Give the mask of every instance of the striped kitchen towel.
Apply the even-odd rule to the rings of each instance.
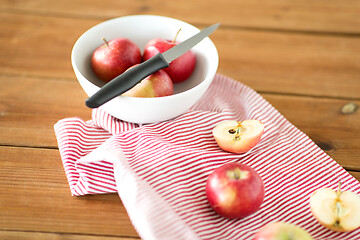
[[[118,192],[134,226],[143,239],[250,239],[265,224],[276,221],[284,221],[295,224],[305,229],[316,239],[360,239],[360,229],[347,233],[338,233],[322,227],[313,217],[309,208],[309,198],[311,193],[322,186],[336,189],[338,182],[342,181],[342,188],[360,194],[360,183],[318,147],[307,136],[288,121],[272,106],[255,91],[239,82],[217,73],[206,94],[186,113],[174,119],[158,123],[141,125],[122,121],[111,116],[99,108],[93,111],[92,120],[84,121],[78,118],[69,118],[61,120],[55,125],[55,131],[64,168],[73,195],[96,194]],[[231,220],[218,216],[208,204],[205,192],[205,184],[208,176],[216,168],[228,162],[239,162],[250,166],[256,170],[263,179],[265,187],[265,198],[260,210],[247,218]],[[265,132],[259,144],[249,152],[242,154],[234,154],[222,151],[217,145],[212,135],[212,130],[219,122],[230,120],[258,119],[265,124]]]

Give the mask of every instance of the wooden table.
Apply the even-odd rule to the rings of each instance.
[[[156,14],[180,19],[201,28],[219,21],[222,26],[211,37],[218,49],[220,60],[218,72],[242,82],[256,90],[284,115],[287,119],[304,132],[317,144],[352,175],[360,180],[360,113],[358,107],[360,103],[360,1],[342,0],[327,1],[281,0],[259,1],[233,0],[211,1],[207,0],[159,1],[117,1],[74,0],[52,1],[37,0],[25,1],[12,1],[0,0],[0,80],[1,84],[0,99],[0,239],[114,239],[139,239],[117,194],[97,195],[78,197],[71,196],[61,161],[52,125],[62,118],[77,116],[85,120],[90,119],[90,111],[84,104],[86,96],[79,86],[70,64],[70,53],[73,45],[79,36],[89,28],[105,20],[116,17],[135,14]]]

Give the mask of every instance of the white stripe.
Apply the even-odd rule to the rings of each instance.
[[[308,208],[308,195],[320,186],[333,186],[341,179],[344,187],[360,194],[360,184],[340,166],[313,143],[311,139],[293,125],[262,97],[249,87],[218,74],[207,92],[200,101],[184,114],[172,120],[154,124],[140,125],[125,122],[112,117],[100,108],[93,111],[92,116],[93,120],[85,122],[78,118],[61,119],[54,127],[66,175],[73,195],[80,195],[92,193],[103,193],[115,191],[115,181],[111,178],[112,170],[109,163],[101,162],[97,164],[77,162],[81,158],[93,155],[94,150],[107,145],[106,151],[122,149],[134,174],[136,189],[126,189],[131,183],[120,183],[122,189],[119,193],[124,200],[124,204],[135,227],[141,233],[145,233],[146,229],[153,229],[157,237],[167,239],[170,235],[175,239],[194,234],[206,239],[250,239],[256,231],[266,223],[277,220],[283,220],[300,225],[309,231],[317,240],[326,237],[336,239],[358,239],[360,230],[349,233],[334,233],[323,228],[313,218]],[[244,163],[254,168],[263,179],[266,188],[264,203],[258,212],[248,218],[237,220],[229,220],[216,215],[208,204],[204,191],[207,177],[214,169],[230,161]],[[257,119],[265,123],[265,132],[259,144],[246,154],[233,154],[222,151],[217,145],[212,135],[212,130],[219,122],[230,119],[245,120],[245,118]],[[184,224],[186,230],[181,234],[173,229],[179,223]],[[163,217],[174,213],[177,220],[164,221]],[[141,215],[146,219],[151,219],[151,222],[142,222]],[[104,160],[103,156],[91,160]],[[135,193],[130,200],[129,192]],[[147,228],[141,224],[149,224]],[[146,234],[141,236],[147,238]]]

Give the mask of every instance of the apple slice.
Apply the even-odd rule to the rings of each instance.
[[[243,153],[248,151],[258,144],[263,134],[264,130],[264,124],[257,120],[245,120],[241,122],[233,120],[227,120],[229,121],[224,121],[217,125],[213,130],[213,135],[219,147],[226,151],[234,153]]]
[[[329,188],[322,188],[317,190],[311,195],[310,200],[310,208],[313,215],[323,226],[332,230],[342,232],[346,232],[354,230],[360,226],[360,197],[356,194],[350,191],[341,191],[340,187],[341,183],[340,182],[337,191]]]

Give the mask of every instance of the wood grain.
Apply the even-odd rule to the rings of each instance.
[[[60,158],[57,150],[16,147],[2,147],[0,149],[0,231],[0,238],[19,239],[85,239],[80,234],[90,235],[89,239],[93,239],[91,235],[97,235],[96,239],[107,239],[114,236],[121,237],[138,237],[117,194],[91,195],[76,197],[71,196]],[[355,178],[360,179],[360,172],[350,172]]]
[[[87,120],[91,118],[91,111],[83,104],[87,97],[76,80],[70,61],[71,50],[76,40],[89,28],[107,19],[134,14],[150,14],[168,16],[182,20],[201,28],[219,21],[222,25],[211,37],[218,49],[220,62],[218,72],[242,82],[256,90],[293,124],[306,134],[328,154],[358,180],[360,180],[360,108],[360,1],[354,0],[311,1],[301,0],[271,0],[267,1],[251,0],[165,1],[161,0],[133,1],[62,0],[58,1],[35,0],[29,1],[11,0],[0,0],[0,149],[0,239],[19,240],[59,240],[109,240],[113,239],[130,240],[140,239],[132,225],[118,194],[93,195],[78,197],[71,196],[57,146],[53,125],[62,118],[77,117]],[[340,111],[347,103],[355,107],[353,112],[345,114]]]
[[[218,72],[238,80],[261,92],[266,92],[336,97],[360,99],[360,86],[358,82],[360,78],[360,38],[356,38],[341,36],[314,35],[297,33],[290,34],[278,32],[270,32],[224,28],[220,28],[211,37],[218,49],[220,61]],[[26,15],[19,18],[17,14],[5,13],[0,13],[0,20],[3,24],[1,31],[3,36],[0,40],[0,44],[5,46],[0,57],[0,74],[32,76],[40,77],[45,80],[52,79],[71,80],[75,79],[70,60],[71,49],[77,38],[90,27],[102,21],[100,20],[56,17],[32,15]]]
[[[0,57],[0,74],[29,75],[44,77],[44,80],[55,78],[56,79],[74,79],[75,77],[71,65],[71,51],[74,44],[81,34],[91,27],[100,22],[99,20],[94,20],[72,19],[42,16],[10,14],[4,13],[0,13],[0,20],[2,23],[0,30],[1,36],[0,43],[3,47]]]
[[[125,237],[111,236],[89,235],[74,234],[62,233],[55,233],[33,232],[11,231],[1,231],[0,229],[0,239],[5,240],[37,240],[41,239],[52,240],[138,240],[141,238]]]
[[[322,98],[291,96],[285,96],[269,94],[263,94],[264,98],[266,99],[293,124],[307,135],[330,156],[346,169],[360,171],[359,163],[360,151],[359,147],[360,123],[360,113],[358,109],[353,114],[345,114],[341,113],[341,108],[350,101],[345,100]],[[353,101],[358,105],[360,105],[360,101]]]
[[[265,92],[320,96],[338,97],[360,99],[360,88],[359,84],[360,74],[360,38],[352,38],[328,36],[318,36],[302,34],[288,34],[272,32],[244,31],[236,31],[229,29],[224,29],[215,33],[212,37],[219,53],[219,72],[240,81],[261,92]]]
[[[87,120],[91,118],[91,110],[84,105],[85,100],[87,96],[82,90],[76,80],[70,81],[47,80],[41,79],[17,77],[8,77],[0,76],[0,83],[3,88],[0,92],[0,139],[2,145],[11,145],[41,147],[56,147],[57,143],[55,138],[53,126],[59,120],[68,117],[78,117]]]
[[[75,233],[118,236],[126,236],[137,237],[137,233],[133,228],[119,197],[117,194],[93,195],[78,197],[71,196],[70,190],[67,182],[58,150],[46,149],[37,149],[13,147],[0,147],[0,230],[10,230],[46,232]]]
[[[91,110],[84,105],[85,95],[76,81],[61,81],[19,77],[0,77],[0,84],[5,87],[0,93],[0,144],[13,146],[18,145],[23,146],[57,148],[57,143],[53,129],[53,125],[60,119],[70,117],[79,117],[85,120],[91,119]],[[360,124],[359,109],[351,114],[343,115],[339,109],[349,101],[329,98],[321,98],[268,94],[262,94],[268,101],[293,124],[308,135],[332,157],[346,168],[352,170],[360,170],[358,159],[360,155],[360,140],[357,136],[360,132]],[[26,91],[33,86],[34,90]],[[359,105],[360,101],[352,101]]]
[[[88,18],[112,18],[126,15],[141,14],[151,14],[169,16],[183,20],[187,22],[202,24],[209,24],[220,21],[223,25],[249,28],[268,29],[275,29],[295,31],[307,31],[333,33],[360,33],[360,21],[359,17],[360,7],[360,2],[355,0],[335,0],[329,1],[315,0],[311,1],[307,0],[294,0],[290,1],[284,0],[255,1],[251,0],[225,0],[219,1],[215,0],[201,1],[186,0],[167,3],[161,0],[141,1],[124,1],[110,0],[100,6],[98,1],[94,0],[87,1],[83,0],[76,1],[66,0],[52,2],[44,0],[20,1],[10,1],[2,0],[0,6],[3,11],[9,11],[42,15],[52,15]]]
[[[360,172],[358,171],[348,171],[350,174],[358,180],[360,181]]]

